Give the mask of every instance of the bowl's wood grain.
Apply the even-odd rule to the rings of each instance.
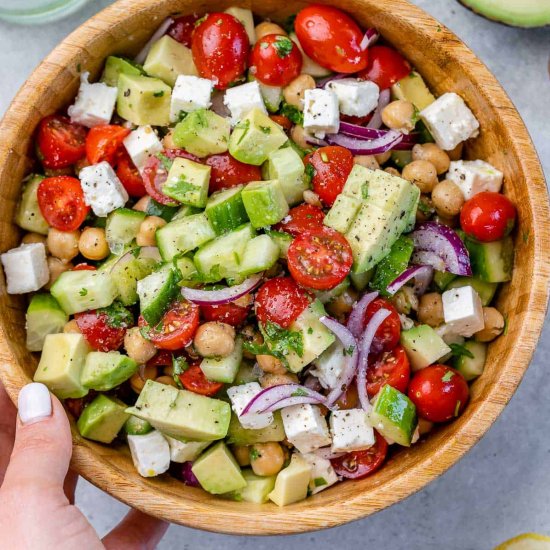
[[[365,480],[340,484],[303,502],[281,509],[273,505],[258,506],[221,500],[167,477],[151,480],[141,478],[133,468],[127,451],[95,444],[81,438],[74,430],[73,468],[97,486],[136,508],[170,521],[207,530],[243,534],[293,533],[333,526],[371,514],[414,493],[454,464],[489,428],[513,394],[528,365],[543,323],[548,297],[550,234],[548,199],[543,174],[530,138],[512,103],[488,70],[460,40],[431,17],[403,0],[336,0],[332,2],[353,14],[365,26],[376,26],[420,71],[437,94],[453,90],[463,96],[481,123],[481,136],[468,146],[468,156],[486,159],[505,172],[505,191],[519,208],[519,227],[516,233],[516,259],[513,280],[501,290],[497,304],[508,320],[508,333],[491,345],[485,374],[472,385],[471,402],[461,419],[434,432],[425,442],[396,454],[379,473]],[[2,252],[18,243],[19,231],[11,222],[19,192],[20,180],[31,165],[31,137],[39,119],[70,102],[78,86],[79,68],[97,75],[106,56],[113,53],[134,54],[165,16],[177,12],[187,13],[226,8],[235,2],[216,0],[208,3],[197,0],[121,0],[85,23],[50,54],[22,88],[0,126],[0,244]],[[37,359],[26,351],[24,343],[24,299],[7,295],[3,276],[0,281],[0,375],[14,401],[21,386],[30,381]],[[304,3],[289,3],[283,8],[278,0],[242,3],[252,8],[261,16],[282,20]]]

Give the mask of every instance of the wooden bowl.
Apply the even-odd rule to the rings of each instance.
[[[528,365],[543,324],[548,296],[550,233],[548,198],[542,171],[531,140],[511,101],[488,70],[456,36],[427,14],[403,0],[335,0],[331,2],[352,14],[365,27],[374,26],[418,68],[436,94],[454,90],[464,98],[481,123],[481,136],[468,145],[467,157],[487,160],[505,172],[505,192],[519,208],[519,226],[515,233],[516,257],[513,280],[499,291],[498,306],[508,320],[507,333],[490,346],[485,373],[472,385],[471,402],[460,419],[435,431],[422,444],[398,451],[378,473],[361,481],[342,483],[300,503],[283,508],[270,504],[260,506],[224,500],[185,485],[167,476],[146,480],[136,473],[126,449],[105,446],[82,439],[73,428],[74,449],[72,467],[86,479],[127,504],[168,521],[212,531],[239,534],[282,534],[308,531],[338,525],[374,513],[414,493],[450,467],[478,441],[496,419],[516,389]],[[0,189],[0,244],[2,252],[18,244],[21,232],[11,222],[20,190],[20,181],[30,165],[33,132],[40,118],[70,103],[77,89],[80,70],[88,70],[96,77],[107,54],[135,54],[167,14],[222,10],[234,3],[227,0],[121,0],[88,21],[67,38],[38,67],[20,91],[0,126]],[[31,380],[37,359],[25,349],[24,314],[26,299],[7,295],[3,278],[0,282],[0,346],[1,376],[14,402],[20,388]],[[258,14],[281,22],[305,3],[264,0],[246,4]]]

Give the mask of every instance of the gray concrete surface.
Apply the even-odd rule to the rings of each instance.
[[[547,436],[550,426],[549,372],[550,326],[548,321],[531,366],[517,392],[504,412],[482,441],[462,460],[445,474],[422,491],[403,502],[364,520],[323,532],[294,536],[264,538],[223,536],[172,526],[160,546],[163,550],[176,549],[274,550],[280,548],[307,550],[321,550],[333,548],[373,548],[423,550],[486,550],[514,535],[528,531],[550,532],[550,440]],[[550,86],[548,68],[550,49],[550,29],[525,31],[501,26],[476,17],[453,0],[414,0],[419,5],[453,30],[471,47],[496,75],[516,105],[532,135],[549,178],[550,174]],[[25,28],[0,24],[0,114],[7,108],[10,100],[31,70],[56,43],[94,12],[111,2],[107,0],[94,0],[84,10],[64,21],[41,27]],[[113,527],[127,508],[86,482],[80,482],[76,501],[100,534]]]

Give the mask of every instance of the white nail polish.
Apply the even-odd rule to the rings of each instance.
[[[18,397],[18,410],[19,416],[23,424],[30,424],[44,419],[52,415],[52,408],[51,399],[49,391],[45,385],[41,383],[30,383],[22,388]]]

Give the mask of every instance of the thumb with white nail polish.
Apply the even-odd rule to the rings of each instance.
[[[22,388],[18,397],[18,406],[19,418],[23,424],[30,424],[44,419],[52,415],[52,408],[51,399],[49,391],[45,385],[40,383],[31,383]]]

